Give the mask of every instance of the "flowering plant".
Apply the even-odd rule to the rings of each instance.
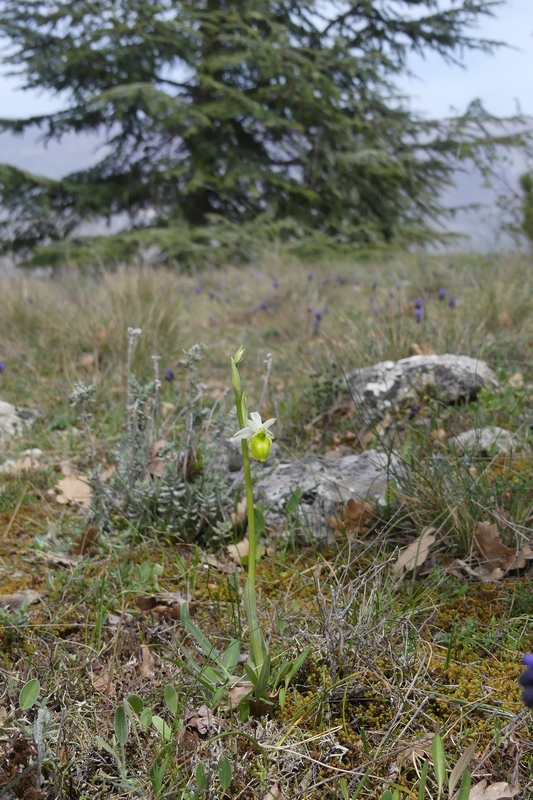
[[[255,575],[256,569],[256,540],[254,506],[251,471],[250,470],[250,456],[264,463],[270,452],[273,435],[270,429],[276,420],[272,418],[263,423],[259,412],[252,412],[248,418],[246,398],[241,383],[238,367],[244,356],[244,349],[242,345],[231,360],[233,385],[238,419],[240,428],[233,437],[241,440],[247,505],[249,552],[248,559],[248,573],[244,591],[244,604],[249,627],[251,650],[251,673],[258,678],[262,673],[264,665],[269,673],[269,661],[266,644],[259,624],[257,612]]]
[[[233,435],[233,439],[247,439],[249,453],[252,458],[261,462],[265,462],[271,450],[271,443],[274,437],[269,428],[276,422],[276,418],[271,418],[263,423],[259,412],[252,412],[246,426]]]

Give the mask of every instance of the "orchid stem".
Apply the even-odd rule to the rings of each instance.
[[[266,646],[258,620],[256,596],[256,539],[253,491],[248,443],[244,438],[241,442],[247,505],[248,533],[248,543],[249,541],[247,576],[244,592],[244,604],[249,628],[252,666],[256,674],[260,673],[266,654]],[[237,367],[238,359],[232,359],[232,376],[238,420],[241,428],[245,427],[245,420],[247,415],[246,406],[246,400],[242,387]]]

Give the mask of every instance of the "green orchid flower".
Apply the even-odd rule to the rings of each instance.
[[[261,416],[258,412],[251,412],[250,417],[247,421],[247,425],[233,435],[234,439],[247,439],[250,456],[255,460],[262,462],[266,461],[270,453],[272,441],[274,437],[273,433],[268,429],[276,422],[276,418],[271,418],[263,422]]]

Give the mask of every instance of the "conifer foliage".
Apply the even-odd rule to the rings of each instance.
[[[24,78],[25,85],[57,93],[65,102],[62,112],[16,120],[0,119],[0,130],[20,133],[38,126],[46,140],[59,140],[68,133],[98,132],[105,143],[98,164],[56,181],[0,164],[0,236],[5,248],[21,249],[48,242],[47,257],[84,220],[126,215],[129,231],[89,246],[93,254],[102,246],[117,257],[154,245],[169,262],[232,243],[239,250],[243,238],[314,239],[348,245],[421,241],[431,234],[430,223],[442,213],[438,199],[460,156],[475,158],[494,142],[484,129],[487,117],[475,103],[463,118],[438,122],[424,120],[410,110],[395,89],[395,79],[406,70],[409,52],[437,51],[446,60],[457,61],[467,48],[492,49],[496,44],[470,37],[471,27],[500,1],[483,0],[167,0],[0,0],[0,34],[7,43],[3,61]],[[77,246],[88,257],[87,243],[79,241],[69,244],[71,256]]]

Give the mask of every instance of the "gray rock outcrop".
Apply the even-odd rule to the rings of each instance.
[[[373,450],[362,453],[347,456],[335,460],[320,456],[307,456],[297,460],[281,460],[270,473],[256,482],[254,486],[254,498],[264,502],[267,525],[280,526],[288,522],[286,508],[288,500],[296,490],[301,491],[296,513],[304,531],[315,541],[327,542],[332,535],[328,520],[329,516],[338,512],[339,504],[344,503],[351,498],[356,499],[363,498],[384,504],[389,478],[400,472],[401,464],[398,458],[381,450]]]
[[[416,355],[396,361],[386,361],[348,373],[345,377],[348,390],[356,406],[362,410],[367,409],[382,416],[393,405],[415,403],[426,395],[435,396],[447,404],[474,399],[480,389],[488,386],[495,387],[499,385],[494,373],[485,362],[463,355],[443,354],[445,355]]]
[[[0,401],[0,444],[15,436],[19,435],[29,428],[33,423],[39,412],[28,409],[23,409],[17,408],[5,401]]]
[[[458,452],[465,452],[471,454],[477,454],[489,456],[499,453],[507,454],[519,444],[509,431],[499,427],[484,427],[463,432],[449,440],[449,445]]]

